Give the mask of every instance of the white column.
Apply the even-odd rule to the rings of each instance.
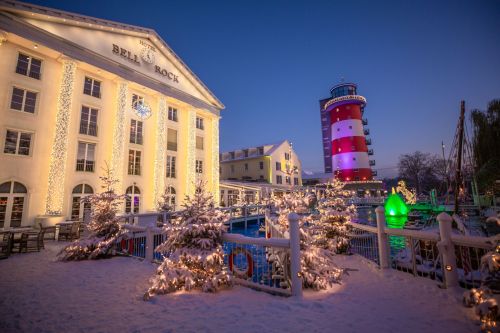
[[[117,180],[114,189],[117,193],[123,193],[123,173],[125,149],[125,140],[126,124],[125,124],[128,96],[128,83],[125,81],[118,81],[118,90],[116,98],[116,102],[115,121],[113,131],[113,148],[111,162],[112,175]]]
[[[388,238],[387,234],[385,232],[386,223],[385,216],[385,211],[384,207],[378,206],[375,210],[376,215],[377,227],[377,234],[379,258],[379,264],[380,268],[385,269],[390,267],[390,250]]]
[[[65,179],[67,159],[68,141],[68,135],[70,124],[72,100],[75,80],[77,63],[72,59],[65,57],[62,60],[62,76],[57,104],[56,124],[50,160],[48,180],[48,187],[46,201],[46,214],[51,215],[58,215],[62,213],[64,198]]]
[[[211,135],[212,145],[211,160],[212,167],[211,174],[212,190],[214,202],[215,206],[219,206],[220,202],[219,177],[219,118],[217,117],[212,118]]]
[[[158,203],[164,191],[165,187],[165,176],[164,169],[165,171],[166,148],[166,137],[167,129],[166,125],[167,115],[167,106],[165,97],[161,96],[159,99],[159,106],[157,122],[156,137],[156,150],[155,154],[154,177],[154,202],[155,208]]]
[[[193,109],[188,111],[187,130],[187,137],[186,168],[186,195],[190,195],[194,194],[194,190],[196,179],[195,167],[196,153],[196,113]]]
[[[288,216],[289,229],[290,235],[290,262],[291,280],[292,284],[291,289],[292,296],[298,297],[302,297],[302,287],[301,262],[300,241],[300,237],[299,216],[295,213],[290,213]]]
[[[453,243],[451,239],[452,231],[452,224],[453,220],[451,216],[443,212],[436,216],[439,224],[440,240],[437,244],[439,251],[442,255],[444,270],[443,269],[445,280],[444,278],[445,287],[449,288],[449,287],[453,288],[459,286],[458,274],[457,269],[457,262],[455,252],[455,248]]]

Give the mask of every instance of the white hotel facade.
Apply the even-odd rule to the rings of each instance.
[[[152,30],[61,11],[19,2],[0,0],[0,228],[32,225],[37,217],[51,223],[65,219],[81,218],[84,208],[80,202],[81,197],[101,191],[99,177],[103,175],[103,167],[108,164],[117,180],[116,191],[130,196],[123,208],[123,213],[155,211],[157,201],[167,188],[177,206],[181,203],[185,195],[193,192],[195,179],[202,178],[217,201],[219,197],[219,118],[223,105],[156,33]]]

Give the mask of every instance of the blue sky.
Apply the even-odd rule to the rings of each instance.
[[[500,97],[500,1],[180,1],[37,1],[33,3],[155,29],[226,106],[222,114],[220,140],[222,151],[291,139],[305,169],[322,172],[323,168],[318,100],[329,96],[329,88],[342,79],[358,83],[358,93],[368,99],[365,115],[368,119],[379,175],[395,175],[398,155],[418,150],[439,154],[442,139],[448,146],[453,139],[461,99],[465,99],[467,111],[474,108],[485,109],[488,101]]]

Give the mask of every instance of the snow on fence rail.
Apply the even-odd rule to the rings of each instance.
[[[302,282],[300,278],[300,250],[298,216],[291,213],[288,220],[290,232],[282,233],[279,238],[258,238],[248,237],[238,234],[225,233],[223,236],[224,262],[233,273],[236,283],[271,293],[292,296],[300,296],[302,292]],[[116,244],[117,251],[150,261],[158,261],[162,259],[162,255],[154,250],[164,241],[166,236],[164,229],[153,226],[141,226],[141,218],[150,219],[152,214],[136,214],[134,218],[137,225],[123,224],[129,235]]]
[[[451,230],[452,218],[446,213],[439,214],[437,218],[439,225],[439,233],[432,232],[401,229],[387,229],[383,207],[378,207],[376,211],[377,221],[377,227],[363,225],[356,223],[349,223],[353,228],[350,234],[350,252],[355,253],[375,262],[383,269],[391,268],[410,273],[414,275],[428,278],[442,282],[445,287],[459,286],[466,288],[479,287],[485,275],[481,271],[481,258],[485,253],[494,249],[498,240],[500,240],[499,236],[487,238],[483,237],[455,235]]]

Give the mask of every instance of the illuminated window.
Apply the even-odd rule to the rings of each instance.
[[[16,73],[30,77],[36,79],[40,79],[41,75],[41,66],[42,62],[41,60],[27,55],[19,52],[18,59],[16,69]]]
[[[78,142],[78,151],[76,165],[76,171],[90,172],[94,172],[95,160],[95,149],[96,145],[92,143]]]
[[[130,134],[130,143],[139,144],[143,144],[143,123],[144,122],[133,119],[131,119]]]
[[[93,136],[97,136],[97,124],[98,110],[96,109],[85,106],[82,106],[81,112],[80,127],[79,133],[81,134]]]
[[[85,77],[84,84],[84,88],[83,93],[87,95],[99,98],[101,97],[101,82],[97,80],[87,77]]]
[[[37,93],[32,91],[27,90],[16,87],[13,87],[11,102],[10,107],[12,109],[29,113],[33,113],[35,112],[37,97]]]
[[[23,132],[19,131],[11,130],[6,130],[6,136],[4,148],[4,153],[8,154],[21,155],[27,156],[30,155],[30,150],[32,135],[32,133]]]
[[[199,136],[196,136],[196,149],[203,150],[204,148],[204,142],[203,137]]]
[[[204,125],[203,118],[197,117],[196,118],[196,128],[202,130],[204,129]]]
[[[167,167],[166,173],[166,177],[169,178],[176,178],[176,158],[177,157],[168,155],[167,158],[167,164],[166,169]]]
[[[125,213],[135,213],[135,214],[139,213],[141,197],[140,199],[140,193],[141,195],[139,188],[136,186],[131,186],[127,188],[126,192],[125,209]]]
[[[176,201],[176,191],[174,187],[170,186],[168,186],[167,191],[168,196],[167,198],[168,202],[167,203],[175,209]]]
[[[129,175],[141,175],[141,151],[137,150],[130,149],[129,151],[128,172]]]
[[[71,220],[80,220],[84,215],[84,211],[90,211],[91,207],[90,203],[85,201],[82,205],[82,199],[87,196],[94,193],[92,187],[86,184],[82,184],[75,186],[72,192],[71,213]]]
[[[169,107],[168,110],[168,118],[169,120],[177,122],[178,121],[177,114],[177,109],[175,108]]]

